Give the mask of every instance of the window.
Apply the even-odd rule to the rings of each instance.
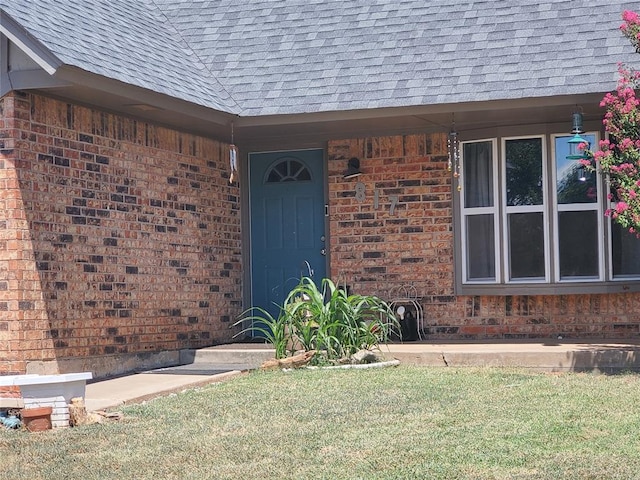
[[[507,247],[505,258],[505,269],[508,281],[546,281],[548,274],[546,248],[547,229],[546,194],[543,180],[546,176],[546,166],[544,162],[544,146],[542,137],[533,137],[529,138],[512,138],[503,140],[504,200],[505,223],[504,242]]]
[[[611,254],[612,278],[622,280],[640,277],[640,241],[632,234],[625,230],[617,224],[611,222],[610,227],[610,234],[612,247],[610,252]]]
[[[495,141],[487,141],[463,144],[463,161],[464,183],[462,191],[463,217],[463,232],[465,247],[465,278],[470,281],[486,283],[499,280],[498,256],[496,256],[498,235],[497,171],[495,165]]]
[[[537,135],[488,139],[461,143],[463,182],[459,200],[459,239],[461,287],[470,293],[486,291],[476,287],[499,288],[513,293],[525,285],[533,293],[537,284],[541,293],[578,285],[611,283],[617,280],[640,280],[640,240],[611,222],[603,215],[607,200],[604,183],[600,175],[588,172],[575,160],[568,159],[570,135]],[[594,146],[599,138],[594,132],[581,135]]]
[[[298,160],[290,158],[286,158],[280,160],[268,170],[265,176],[265,183],[296,182],[311,181],[311,174],[308,168]]]
[[[554,197],[557,213],[554,218],[556,235],[554,239],[558,250],[556,258],[556,281],[573,280],[604,280],[603,228],[606,220],[603,216],[603,190],[601,178],[598,174],[587,172],[577,161],[568,159],[569,151],[568,141],[570,136],[553,136],[555,197]],[[583,138],[592,145],[596,145],[596,137],[592,134],[584,134]]]

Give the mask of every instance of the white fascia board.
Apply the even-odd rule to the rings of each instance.
[[[0,10],[0,32],[25,53],[44,70],[50,75],[54,75],[58,68],[63,64],[60,60],[36,39],[30,35],[27,31],[2,10]]]

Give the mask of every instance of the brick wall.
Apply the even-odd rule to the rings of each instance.
[[[0,99],[0,320],[0,374],[29,371],[29,364],[52,362],[59,366],[61,358],[95,359],[83,364],[92,371],[109,370],[100,360],[106,356],[136,355],[209,345],[230,339],[230,325],[241,309],[241,248],[238,187],[228,185],[227,144],[35,95],[17,92]]]
[[[502,338],[585,337],[631,338],[640,335],[640,295],[632,293],[620,294],[538,296],[489,296],[475,297],[454,295],[454,275],[451,173],[447,171],[446,133],[333,141],[328,144],[331,245],[331,276],[358,293],[378,295],[387,299],[394,297],[399,286],[411,286],[410,293],[416,293],[424,310],[429,338]],[[350,157],[360,158],[363,175],[349,180],[342,178]],[[357,182],[364,184],[364,194],[356,195]],[[398,203],[391,215],[391,197],[397,197]],[[378,208],[374,207],[378,190]]]
[[[395,286],[410,283],[421,292],[429,291],[433,295],[451,295],[453,282],[452,247],[453,241],[450,180],[447,170],[446,135],[415,135],[332,142],[328,145],[331,248],[331,272],[333,277],[360,293],[385,293]],[[347,160],[352,157],[359,158],[363,175],[354,179],[343,180]],[[358,182],[364,184],[364,196],[359,198],[356,191]],[[393,197],[397,197],[397,204],[391,213]],[[378,208],[375,207],[377,189]]]

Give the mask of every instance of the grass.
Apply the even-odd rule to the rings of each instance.
[[[155,479],[375,479],[470,478],[477,479],[528,478],[537,479],[640,478],[640,406],[637,401],[640,379],[636,374],[609,376],[590,374],[541,374],[499,369],[431,369],[403,366],[391,369],[331,371],[258,372],[232,380],[125,408],[126,418],[121,422],[33,434],[20,431],[0,431],[0,479]]]

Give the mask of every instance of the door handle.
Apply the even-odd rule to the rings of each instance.
[[[320,251],[320,254],[324,256],[326,256],[326,248],[322,248]]]

